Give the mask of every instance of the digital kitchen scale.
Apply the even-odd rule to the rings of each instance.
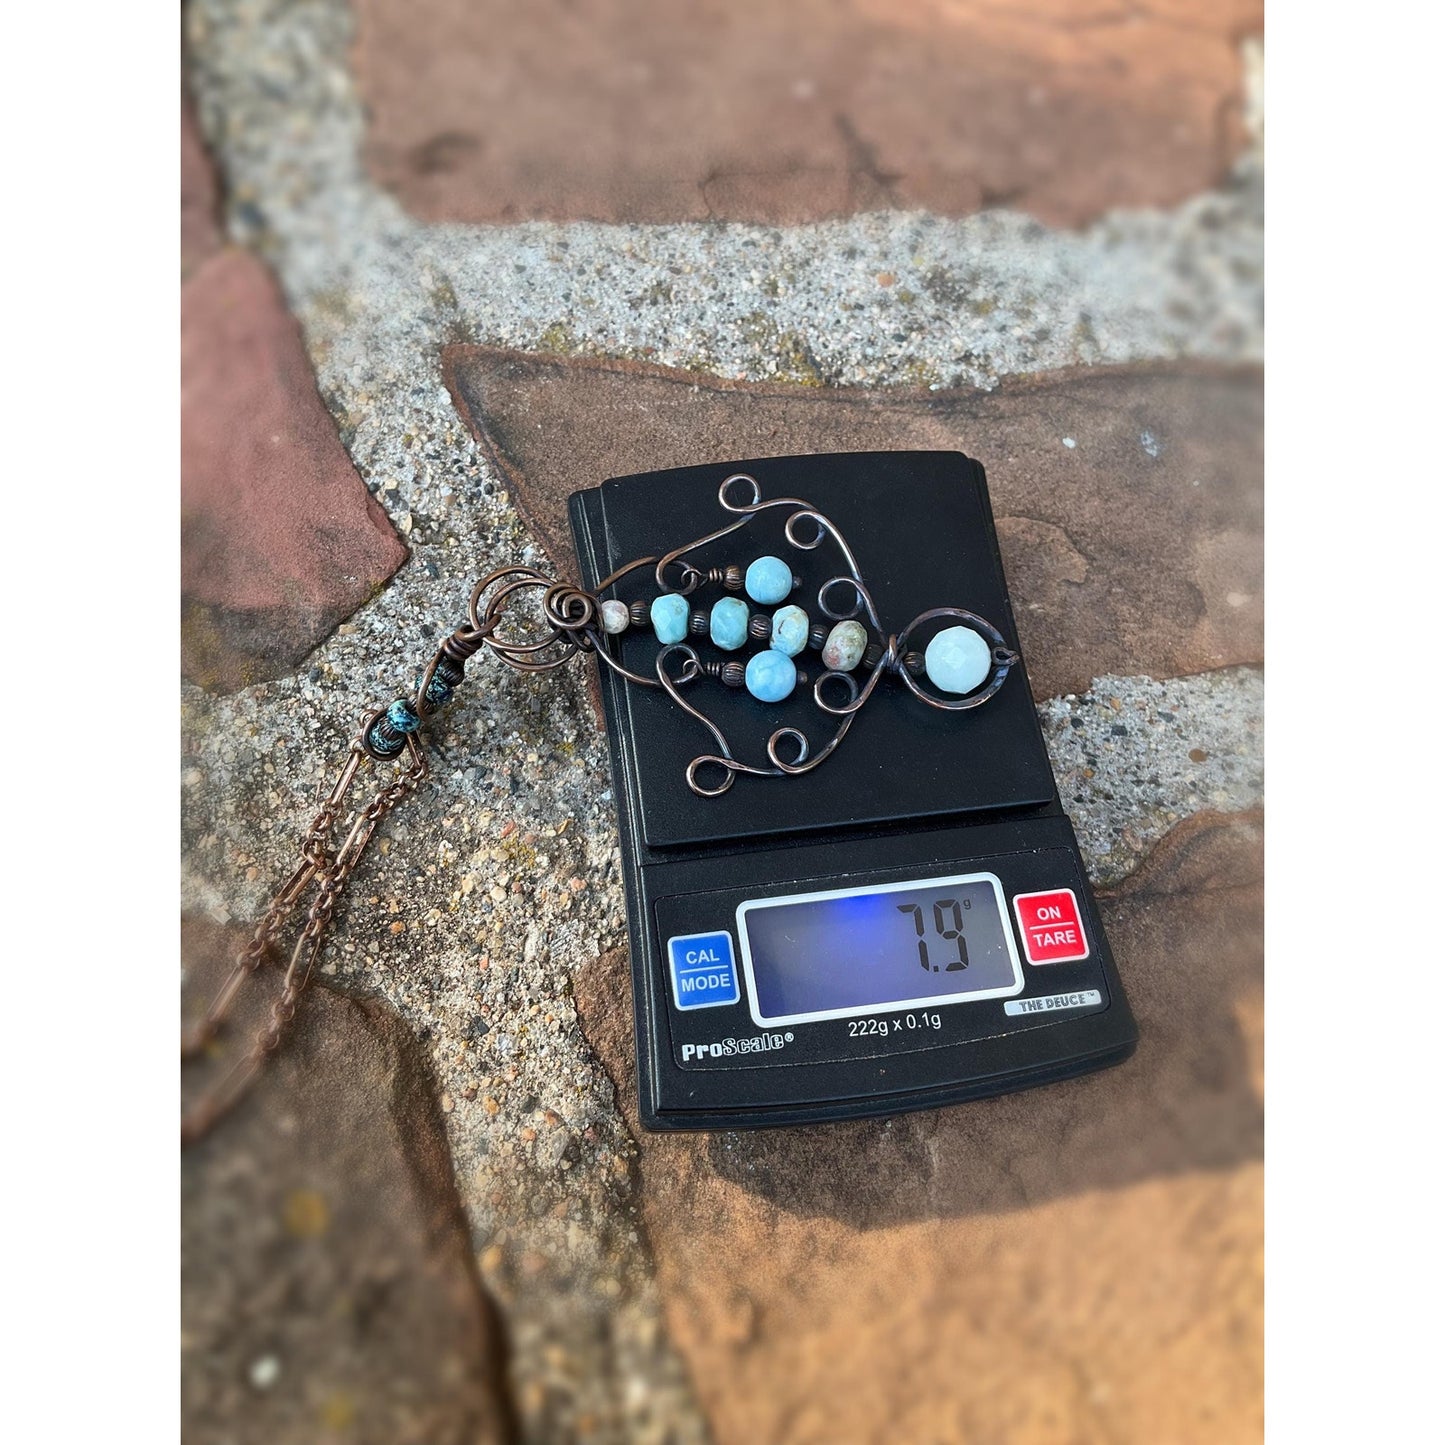
[[[659,689],[633,686],[605,667],[599,672],[618,810],[631,949],[640,1121],[649,1129],[751,1128],[899,1113],[1041,1085],[1119,1062],[1131,1055],[1138,1036],[1053,777],[1022,664],[1014,666],[995,696],[972,711],[946,712],[924,705],[893,677],[883,677],[835,753],[813,771],[789,778],[740,775],[722,796],[698,797],[683,781],[689,760],[712,749],[706,729]],[[831,518],[851,546],[886,628],[898,630],[931,607],[962,607],[994,622],[1009,647],[1018,647],[982,466],[956,452],[884,452],[773,458],[664,471],[611,480],[570,497],[570,518],[586,589],[626,563],[719,528],[718,483],[733,471],[755,476],[765,497],[800,497]],[[791,723],[822,745],[837,722],[815,707],[811,684],[822,666],[815,651],[796,658],[809,677],[785,703],[769,705],[713,683],[708,704],[741,755],[762,756],[772,729]],[[698,553],[698,565],[744,565],[763,552],[785,558],[802,583],[790,598],[818,621],[817,588],[839,570],[835,559],[789,546],[780,509]],[[660,647],[650,628],[634,628],[618,639],[626,666],[651,677]]]

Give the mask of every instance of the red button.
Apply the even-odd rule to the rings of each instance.
[[[1087,959],[1090,950],[1083,931],[1077,899],[1071,888],[1019,895],[1014,898],[1014,906],[1029,963],[1046,964]]]

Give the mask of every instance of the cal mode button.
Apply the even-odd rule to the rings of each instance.
[[[731,933],[725,931],[673,937],[667,941],[674,1000],[679,1009],[684,1010],[736,1004],[740,996],[737,972],[735,968]]]

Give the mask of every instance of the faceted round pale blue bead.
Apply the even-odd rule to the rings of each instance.
[[[713,606],[710,616],[710,635],[715,645],[724,650],[732,651],[741,648],[747,639],[749,612],[747,604],[738,598],[727,597],[719,600]]]
[[[749,565],[745,577],[745,589],[749,597],[761,604],[769,605],[783,601],[792,589],[793,577],[791,570],[780,558],[766,555],[758,558]]]
[[[771,647],[789,657],[795,657],[804,650],[808,642],[810,624],[806,611],[795,605],[788,605],[774,612],[771,639]]]
[[[992,669],[992,656],[989,644],[980,634],[965,626],[954,626],[941,631],[932,638],[926,647],[924,659],[926,675],[941,692],[960,695],[974,691],[988,678]]]
[[[792,658],[777,650],[771,648],[751,656],[746,666],[745,679],[747,689],[758,700],[769,703],[782,701],[791,694],[797,682],[797,670]]]
[[[650,610],[650,616],[658,641],[665,645],[681,642],[687,636],[689,621],[689,608],[686,599],[681,594],[663,594],[653,600]]]

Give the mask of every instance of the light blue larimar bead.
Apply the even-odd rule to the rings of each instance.
[[[742,647],[747,639],[749,620],[749,610],[747,604],[740,599],[731,597],[718,600],[713,606],[710,616],[710,636],[715,645],[724,650],[733,651]]]
[[[749,565],[744,580],[745,589],[749,597],[761,604],[773,604],[783,601],[793,588],[793,576],[790,568],[780,558],[766,555],[758,558]]]
[[[925,670],[929,679],[941,692],[960,695],[974,691],[989,677],[993,665],[990,645],[980,634],[965,626],[954,626],[937,633],[927,645],[924,658]]]
[[[771,648],[751,656],[746,666],[745,679],[747,689],[758,700],[769,703],[782,701],[790,695],[796,685],[797,670],[792,658],[777,650]]]
[[[680,642],[686,637],[689,623],[689,608],[686,599],[680,594],[663,594],[654,599],[650,608],[650,618],[659,642],[668,645]]]
[[[795,657],[807,647],[810,625],[806,611],[795,605],[789,605],[777,610],[772,619],[771,648],[789,657]]]

